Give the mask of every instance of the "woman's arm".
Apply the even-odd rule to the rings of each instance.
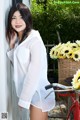
[[[31,59],[28,71],[28,73],[25,78],[23,88],[19,101],[18,105],[24,108],[25,108],[29,109],[31,100],[39,84],[39,83],[41,76],[42,69],[42,65],[44,61],[43,62],[44,56],[43,57],[45,50],[42,43],[39,41],[35,43],[32,47],[30,53],[31,51]]]
[[[14,33],[11,38],[10,43],[9,42],[10,49],[13,49],[15,46],[16,41],[17,37],[17,35],[18,34]]]
[[[13,61],[13,55],[15,44],[17,38],[17,34],[15,33],[14,33],[11,38],[9,45],[9,50],[7,51],[7,55],[11,62]]]

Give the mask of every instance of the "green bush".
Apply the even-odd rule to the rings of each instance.
[[[32,10],[33,22],[33,26],[34,28],[39,30],[45,44],[46,44],[47,40],[49,44],[51,43],[52,45],[52,43],[56,44],[60,41],[58,41],[58,37],[56,31],[59,31],[61,39],[62,42],[73,41],[78,40],[76,39],[80,39],[80,5],[75,3],[76,4],[64,4],[66,3],[60,4],[54,4],[53,1],[49,0],[48,1],[45,9],[44,6],[45,5],[39,4],[41,5],[36,4],[36,1],[34,0],[32,2],[31,12]]]

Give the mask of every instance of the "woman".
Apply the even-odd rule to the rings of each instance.
[[[7,31],[7,38],[9,43],[10,49],[7,53],[9,58],[13,64],[14,68],[14,80],[16,88],[16,92],[19,99],[18,105],[22,108],[30,109],[30,120],[47,120],[48,118],[48,111],[54,108],[55,104],[55,95],[53,91],[48,97],[46,97],[52,89],[50,90],[45,90],[45,86],[49,84],[48,80],[47,79],[47,61],[46,50],[44,44],[40,35],[38,31],[33,29],[32,28],[32,17],[30,11],[27,7],[27,6],[21,3],[18,3],[18,4],[12,7],[11,8],[8,16]]]

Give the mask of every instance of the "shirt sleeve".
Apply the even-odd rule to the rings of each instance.
[[[44,48],[43,42],[42,44],[39,40],[37,43],[36,41],[36,43],[32,45],[31,50],[31,59],[28,71],[28,73],[25,78],[22,92],[19,100],[18,105],[23,107],[24,108],[29,109],[31,101],[32,98],[39,84],[39,82],[41,74],[42,67],[43,61],[43,54],[45,49]]]

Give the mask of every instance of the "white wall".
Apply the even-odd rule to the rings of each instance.
[[[7,83],[8,85],[7,80],[7,69],[6,65],[8,64],[6,64],[7,60],[6,57],[6,53],[7,45],[5,37],[5,17],[7,16],[5,16],[7,8],[8,8],[11,3],[10,0],[7,0],[7,3],[5,0],[1,0],[0,3],[0,17],[1,15],[0,20],[0,120],[2,120],[1,117],[2,113],[4,113],[8,112],[9,107],[8,106],[8,90]],[[9,116],[10,120],[12,120],[12,117],[10,113]]]

